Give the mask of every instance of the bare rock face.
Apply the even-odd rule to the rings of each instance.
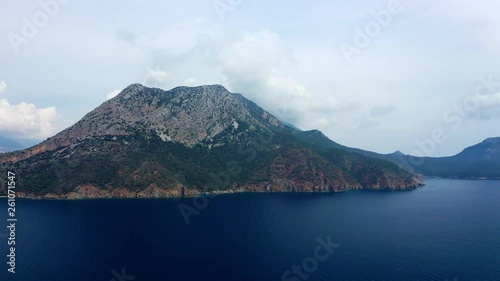
[[[387,161],[377,160],[332,148],[327,149],[299,137],[303,132],[283,124],[275,117],[241,95],[228,92],[225,88],[219,85],[192,87],[178,87],[168,91],[132,84],[114,98],[105,102],[74,125],[30,149],[8,153],[0,154],[0,170],[15,170],[19,175],[19,187],[21,194],[30,197],[65,198],[69,199],[118,197],[122,198],[195,196],[206,192],[273,191],[293,191],[328,192],[355,189],[411,189],[421,184],[420,179]],[[229,179],[221,183],[220,178]]]
[[[29,158],[37,154],[78,143],[84,140],[105,136],[130,136],[139,131],[150,134],[155,134],[163,140],[181,143],[187,146],[193,146],[204,141],[210,142],[214,137],[228,128],[238,128],[239,124],[237,120],[244,120],[248,125],[257,127],[262,126],[262,121],[276,127],[284,126],[275,117],[262,110],[262,117],[252,116],[246,102],[242,96],[228,92],[224,87],[218,85],[194,87],[178,87],[168,91],[145,87],[139,84],[132,84],[126,88],[116,97],[105,102],[93,111],[84,116],[79,122],[44,142],[29,149],[0,155],[0,163],[15,162]]]

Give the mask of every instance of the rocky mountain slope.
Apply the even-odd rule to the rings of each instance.
[[[192,87],[178,87],[168,91],[133,84],[124,89],[118,96],[105,102],[74,125],[30,149],[0,154],[0,172],[13,171],[18,175],[17,190],[20,196],[58,198],[143,197],[159,197],[192,196],[206,192],[273,191],[312,191],[319,192],[342,191],[352,189],[378,189],[400,190],[413,189],[422,183],[419,178],[390,162],[372,158],[339,149],[321,146],[303,136],[307,133],[285,125],[276,118],[241,95],[231,93],[219,85]]]

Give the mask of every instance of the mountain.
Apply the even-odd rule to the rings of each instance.
[[[415,157],[406,155],[400,158],[407,168],[429,177],[457,178],[460,179],[500,179],[500,137],[495,138],[489,138],[480,143],[467,148],[458,154],[450,157]]]
[[[419,157],[410,155],[406,155],[398,151],[388,154],[380,154],[373,152],[359,149],[347,147],[332,141],[320,132],[316,130],[305,132],[300,137],[304,140],[325,148],[333,148],[351,152],[377,159],[388,160],[411,172],[422,175],[426,177],[435,177],[465,179],[500,179],[500,137],[494,138],[489,138],[480,143],[465,149],[460,153],[456,155],[448,157]]]
[[[105,102],[72,126],[32,148],[0,155],[0,172],[14,171],[18,176],[16,187],[19,196],[54,198],[127,197],[164,197],[193,196],[203,193],[226,193],[246,191],[264,192],[271,191],[298,191],[323,192],[342,191],[351,189],[398,190],[414,189],[422,183],[420,178],[388,161],[372,158],[335,148],[326,148],[306,139],[309,132],[303,132],[285,124],[263,109],[239,94],[231,93],[219,85],[192,87],[178,87],[168,91],[132,84],[114,98]]]

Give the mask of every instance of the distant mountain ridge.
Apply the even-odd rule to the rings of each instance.
[[[378,159],[388,160],[409,171],[428,177],[433,177],[463,179],[500,179],[500,137],[489,138],[480,143],[467,148],[456,155],[447,157],[421,157],[406,155],[398,151],[388,154],[381,154],[373,152],[345,146],[332,141],[317,130],[313,130],[304,133],[301,137],[305,140],[326,148],[334,148],[343,150]]]
[[[2,136],[0,136],[0,153],[13,151],[16,150],[23,148],[23,145],[20,143],[12,139]]]
[[[352,189],[401,190],[413,189],[422,184],[420,178],[388,161],[368,157],[340,149],[324,147],[307,140],[307,133],[284,124],[274,116],[239,94],[231,93],[219,84],[195,87],[178,87],[168,91],[132,84],[124,89],[118,96],[104,103],[86,115],[74,125],[30,149],[0,154],[0,173],[11,169],[19,175],[17,186],[19,196],[53,198],[151,197],[166,197],[189,196],[210,192],[239,192],[243,191],[268,192],[292,191],[325,192],[343,191]]]
[[[10,152],[27,148],[34,145],[38,143],[39,141],[32,139],[20,139],[3,136],[0,136],[0,153]]]
[[[428,177],[456,178],[459,179],[500,179],[500,136],[493,138],[489,138],[480,143],[467,148],[456,155],[447,157],[411,157],[406,155],[404,158],[413,170]]]

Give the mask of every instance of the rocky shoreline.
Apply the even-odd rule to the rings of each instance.
[[[274,188],[269,186],[266,188],[262,188],[255,186],[250,186],[225,190],[218,190],[206,192],[197,190],[188,189],[182,186],[179,186],[173,189],[161,189],[154,185],[152,185],[145,189],[139,192],[133,192],[125,188],[117,188],[110,191],[91,185],[78,186],[73,192],[62,194],[49,193],[44,195],[37,195],[32,193],[20,192],[15,193],[17,198],[43,200],[41,199],[66,200],[101,199],[138,199],[183,198],[192,198],[206,196],[210,197],[220,195],[244,193],[334,193],[358,190],[371,191],[409,191],[425,185],[422,183],[417,185],[400,189],[386,188],[361,188],[357,187],[353,188],[333,189],[318,188],[308,189]],[[0,196],[1,198],[6,196]]]

